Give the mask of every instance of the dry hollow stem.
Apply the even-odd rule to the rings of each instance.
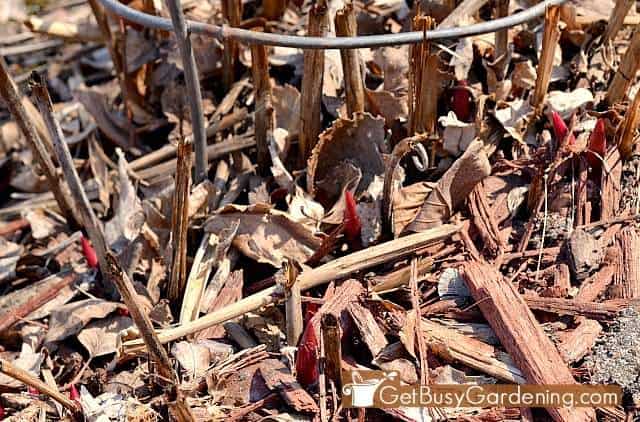
[[[411,62],[409,80],[409,104],[410,134],[423,133],[430,135],[435,133],[437,121],[437,102],[439,91],[435,85],[438,80],[438,71],[439,57],[431,52],[431,42],[425,42],[411,46],[410,58]],[[413,19],[413,31],[426,31],[435,28],[435,22],[431,17],[418,16]]]
[[[364,87],[358,51],[354,49],[344,49],[340,51],[344,76],[347,110],[349,116],[357,112],[364,112]],[[347,2],[342,10],[337,11],[335,18],[336,34],[339,36],[357,36],[357,23],[353,3]]]
[[[267,50],[265,46],[261,45],[251,45],[252,69],[252,73],[256,98],[255,115],[255,133],[257,152],[257,158],[258,170],[260,174],[265,175],[269,173],[270,155],[268,147],[269,132],[273,132],[272,97],[271,83],[269,77],[269,72]]]
[[[321,129],[321,105],[324,68],[324,50],[305,50],[303,54],[304,71],[301,86],[301,125],[299,139],[300,156],[305,162],[317,142]],[[312,6],[308,16],[308,36],[326,36],[329,26],[328,6],[326,0],[320,0]]]
[[[192,151],[192,144],[189,142],[181,141],[178,148],[175,188],[173,199],[172,226],[172,236],[173,256],[170,281],[168,287],[168,298],[175,309],[180,309],[180,305],[183,297],[186,284],[187,265],[187,236],[189,221],[188,213],[189,205],[189,196],[191,185]]]
[[[560,14],[560,10],[559,6],[551,6],[546,10],[545,17],[545,23],[542,48],[540,60],[537,70],[537,77],[534,92],[531,98],[531,103],[536,112],[540,112],[547,92],[550,79],[555,51],[558,45],[560,34],[558,25]]]
[[[635,76],[640,67],[640,25],[637,26],[620,64],[608,88],[607,92],[606,101],[610,106],[624,99]],[[622,156],[625,156],[624,151]]]

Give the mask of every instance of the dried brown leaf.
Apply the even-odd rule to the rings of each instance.
[[[357,194],[367,189],[376,175],[383,176],[385,167],[382,155],[387,151],[387,145],[385,140],[384,119],[378,117],[374,117],[368,113],[358,113],[351,119],[341,118],[335,121],[331,127],[321,134],[318,142],[308,162],[307,186],[309,192],[317,198],[336,199],[341,190],[343,181],[334,179],[335,189],[319,189],[318,181],[323,180],[329,181],[330,174],[344,162],[349,162],[362,171],[362,178],[356,190]]]
[[[122,331],[134,327],[131,318],[117,315],[111,317],[89,323],[77,336],[81,344],[86,348],[89,353],[90,357],[97,357],[117,352],[117,346],[118,334]]]
[[[99,319],[105,317],[120,307],[119,303],[105,301],[100,299],[86,299],[65,305],[51,312],[49,324],[49,330],[45,338],[45,343],[50,343],[62,340],[77,333],[93,319]]]
[[[417,216],[406,230],[418,232],[440,225],[447,221],[465,200],[476,184],[491,173],[491,167],[482,141],[476,140],[471,143],[463,155],[455,161],[453,165],[447,170],[427,198]]]
[[[321,240],[303,225],[294,221],[290,215],[264,204],[258,204],[251,206],[241,206],[229,205],[221,209],[205,223],[205,231],[218,234],[234,222],[239,220],[240,224],[233,242],[234,246],[245,255],[259,262],[268,263],[279,268],[284,260],[291,259],[300,262],[306,261],[321,244]]]

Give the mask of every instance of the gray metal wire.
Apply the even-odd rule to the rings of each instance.
[[[257,44],[307,49],[336,49],[367,48],[419,43],[425,40],[434,40],[459,38],[493,32],[519,25],[543,15],[547,7],[562,4],[568,0],[547,0],[526,10],[506,17],[467,26],[443,29],[437,29],[425,32],[419,31],[389,34],[348,37],[311,37],[266,33],[231,27],[224,25],[220,26],[187,20],[188,32],[211,36],[221,40],[231,39],[248,44]],[[151,15],[132,9],[116,0],[98,0],[103,6],[115,14],[130,21],[145,27],[158,30],[173,31],[173,26],[169,19]]]

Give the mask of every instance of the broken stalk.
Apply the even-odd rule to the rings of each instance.
[[[52,139],[55,152],[66,182],[74,199],[75,203],[73,208],[78,211],[85,230],[88,234],[98,259],[100,269],[104,275],[107,268],[105,258],[108,248],[106,244],[103,231],[92,209],[76,170],[59,122],[54,117],[51,99],[45,82],[40,75],[34,72],[30,82],[37,105],[43,117]],[[116,296],[113,286],[108,284],[107,278],[105,285],[112,297]]]
[[[194,183],[197,184],[204,180],[207,176],[207,140],[205,130],[204,116],[201,91],[195,58],[192,48],[190,37],[183,13],[180,0],[166,0],[176,36],[178,45],[182,58],[185,80],[188,93],[188,97],[193,134],[193,140],[195,151],[195,170]]]
[[[345,87],[347,110],[348,115],[350,116],[357,112],[363,112],[365,107],[364,102],[364,87],[361,69],[361,64],[358,50],[352,49],[342,49],[340,51],[343,70]],[[357,22],[353,3],[349,1],[344,7],[336,12],[335,21],[336,32],[337,36],[357,36]]]
[[[326,313],[321,316],[321,330],[325,355],[324,364],[325,375],[331,380],[336,390],[341,391],[342,354],[341,347],[341,338],[340,327],[337,319],[332,313]]]
[[[558,25],[560,14],[560,6],[551,6],[546,10],[545,17],[545,22],[542,46],[539,64],[537,68],[537,76],[533,95],[531,97],[531,104],[537,113],[541,113],[544,101],[549,85],[555,52],[560,37],[560,33]]]
[[[607,90],[606,101],[609,105],[612,105],[625,99],[625,97],[637,72],[640,68],[640,25],[638,25],[635,30],[630,42],[619,66]]]
[[[229,39],[224,39],[223,58],[223,84],[226,90],[230,89],[234,81],[236,65],[238,57],[238,44],[235,40]],[[221,3],[223,16],[231,27],[237,27],[241,24],[242,18],[242,0],[222,0]]]
[[[304,328],[303,322],[301,296],[300,287],[297,281],[299,271],[294,261],[289,261],[283,268],[285,277],[284,284],[285,307],[286,319],[286,337],[288,345],[294,347],[297,345]]]
[[[435,134],[437,120],[437,103],[439,91],[436,86],[439,58],[436,54],[431,54],[431,44],[428,40],[410,47],[409,93],[409,108],[410,134],[420,133]],[[430,17],[418,16],[413,19],[413,31],[426,31],[435,28],[435,21]]]
[[[632,6],[636,4],[635,0],[616,0],[614,7],[611,12],[609,19],[607,22],[607,27],[602,38],[602,44],[606,46],[608,45],[610,41],[614,39],[619,31],[623,26],[625,17],[627,16]]]
[[[637,91],[633,100],[627,109],[622,126],[621,136],[618,142],[618,146],[621,156],[626,159],[630,157],[633,151],[635,135],[636,130],[640,121],[640,90]],[[633,37],[640,39],[640,29]]]
[[[316,143],[321,130],[321,107],[325,50],[305,50],[303,54],[304,71],[301,84],[301,122],[299,138],[299,142],[301,165],[305,163]],[[311,8],[308,15],[308,25],[307,36],[323,37],[327,33],[329,26],[328,5],[326,0],[318,0]]]
[[[77,217],[72,206],[72,200],[64,188],[64,184],[60,183],[56,167],[50,157],[50,152],[36,132],[33,121],[29,116],[25,108],[17,87],[9,74],[4,59],[0,56],[0,93],[15,120],[20,128],[35,159],[46,177],[50,189],[70,227],[73,229],[79,226]]]
[[[257,153],[258,172],[262,175],[269,174],[270,160],[268,132],[273,130],[272,113],[272,96],[271,83],[269,77],[269,70],[267,50],[265,46],[261,45],[251,45],[252,73],[256,100],[255,101],[255,134]]]
[[[503,29],[495,32],[495,58],[498,59],[506,54],[508,50],[508,29]],[[497,0],[495,8],[495,18],[502,18],[508,16],[509,12],[509,0]],[[504,72],[504,69],[500,69],[503,71]]]
[[[189,206],[189,197],[191,185],[192,151],[192,147],[191,143],[183,139],[178,146],[177,163],[174,196],[173,197],[171,227],[172,237],[173,255],[170,280],[167,289],[167,296],[172,306],[175,310],[179,310],[181,305],[187,281],[187,237],[189,222],[188,212]]]

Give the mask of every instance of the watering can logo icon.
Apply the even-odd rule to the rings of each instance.
[[[398,378],[398,373],[394,371],[355,370],[354,370],[343,372],[342,403],[344,407],[376,407],[379,401],[376,394],[379,388],[385,383],[399,383]]]

